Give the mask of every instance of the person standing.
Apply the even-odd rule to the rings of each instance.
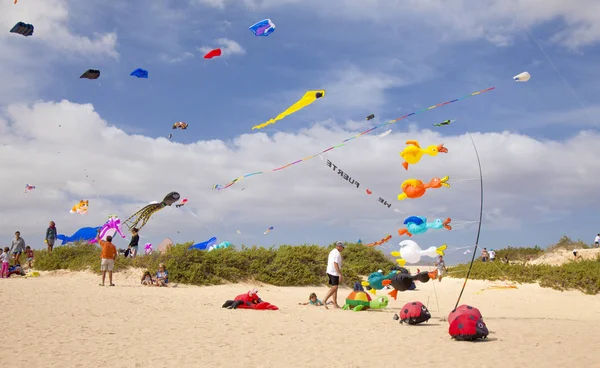
[[[131,257],[133,258],[137,255],[139,242],[139,229],[135,228],[134,228],[130,231],[132,232],[132,236],[131,240],[129,244],[129,248]]]
[[[16,232],[15,233],[15,238],[12,242],[10,251],[13,255],[14,259],[14,265],[20,265],[20,255],[24,252],[25,248],[25,243],[24,239],[20,237],[20,232],[18,231]]]
[[[437,267],[438,275],[438,281],[441,282],[443,276],[446,272],[447,271],[446,267],[445,262],[443,259],[443,256],[440,255],[438,261],[435,262],[435,266]]]
[[[495,249],[491,249],[489,253],[490,261],[493,262],[495,261],[496,253],[494,250]]]
[[[54,244],[57,237],[57,232],[54,221],[50,221],[46,232],[45,243],[47,244],[48,252],[51,253],[53,249]]]
[[[600,247],[600,234],[597,234],[596,238],[595,236],[594,245],[597,249],[598,248]]]
[[[334,298],[333,299],[333,304],[335,308],[340,308],[337,302],[337,294],[339,285],[343,280],[341,271],[342,263],[342,259],[341,252],[345,249],[344,244],[340,241],[338,241],[335,248],[330,252],[328,258],[328,262],[326,271],[328,278],[328,282],[331,287],[325,297],[323,301],[324,304],[327,309],[327,302],[330,297]]]
[[[481,257],[482,262],[487,262],[489,255],[487,249],[488,248],[483,248],[482,252]]]
[[[96,238],[102,249],[101,256],[102,283],[99,285],[104,287],[106,274],[108,272],[109,276],[109,280],[110,286],[115,286],[113,283],[113,269],[117,254],[117,250],[115,245],[111,243],[112,239],[112,236],[107,236],[105,241],[101,240],[100,236],[100,232],[99,230]]]

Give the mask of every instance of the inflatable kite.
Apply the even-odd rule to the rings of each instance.
[[[233,300],[228,300],[223,304],[222,308],[233,309],[244,309],[267,310],[278,310],[278,307],[267,302],[262,301],[257,295],[258,291],[257,289],[254,289],[244,294],[239,295]]]
[[[264,233],[264,235],[265,235],[271,232],[274,228],[273,226],[269,227]]]
[[[401,186],[403,193],[398,195],[398,200],[403,200],[407,198],[411,198],[412,199],[421,197],[425,194],[427,189],[433,188],[434,189],[441,188],[442,186],[446,187],[450,187],[450,184],[448,184],[449,177],[447,176],[440,178],[433,178],[428,184],[424,184],[421,180],[415,179],[409,179],[404,181]]]
[[[179,129],[186,130],[188,126],[188,124],[180,121],[173,124],[172,129]]]
[[[371,114],[367,116],[366,119],[367,121],[371,120],[375,118],[375,115],[373,114]]]
[[[374,246],[378,246],[385,243],[389,241],[392,237],[391,235],[387,235],[387,236],[380,240],[373,243],[366,244],[365,246],[369,246],[370,247]]]
[[[148,78],[148,71],[140,68],[136,68],[132,73],[131,71],[130,76],[134,76],[138,78]]]
[[[273,124],[289,115],[294,113],[306,107],[314,102],[319,99],[325,96],[325,90],[312,90],[306,92],[303,97],[291,106],[286,110],[273,119],[271,119],[264,123],[252,127],[252,130],[256,129],[260,129],[272,124]]]
[[[70,211],[71,214],[76,214],[74,213],[81,214],[88,214],[89,201],[87,200],[80,200],[80,202],[74,206],[72,208]]]
[[[106,239],[106,236],[114,236],[115,233],[118,233],[123,239],[127,237],[122,233],[121,226],[121,220],[117,216],[111,215],[108,220],[101,228],[99,235],[100,239]],[[94,243],[97,241],[95,238],[89,241],[90,243]]]
[[[393,131],[390,129],[388,130],[383,133],[379,135],[374,138],[376,140],[386,136],[390,134]]]
[[[375,295],[377,290],[381,290],[385,287],[382,283],[386,280],[391,280],[398,271],[392,270],[388,275],[384,275],[382,271],[371,273],[368,277],[367,281],[363,281],[361,284],[366,287],[369,292]]]
[[[397,230],[400,236],[405,235],[411,236],[414,234],[421,234],[426,232],[430,229],[438,229],[445,228],[448,230],[452,230],[452,227],[450,226],[451,218],[447,218],[446,220],[437,219],[430,223],[428,223],[426,217],[416,216],[409,216],[404,222],[405,228]]]
[[[89,69],[81,75],[80,78],[90,79],[94,80],[99,78],[100,74],[100,71],[98,70],[93,69]]]
[[[428,321],[431,317],[430,313],[425,305],[418,301],[414,302],[407,303],[403,306],[399,314],[394,315],[394,320],[400,320],[400,323],[406,323],[410,325],[416,325]]]
[[[400,252],[395,251],[390,253],[393,257],[402,257],[395,261],[403,267],[406,263],[414,264],[419,262],[422,256],[434,258],[438,257],[439,255],[444,256],[444,252],[447,248],[446,243],[439,247],[432,246],[426,249],[427,250],[422,250],[419,245],[415,242],[411,240],[404,240],[399,243],[400,247]]]
[[[513,77],[514,80],[518,82],[526,82],[530,80],[531,75],[527,72],[523,72]]]
[[[199,243],[192,245],[187,249],[190,250],[194,249],[198,250],[204,250],[210,247],[211,247],[215,244],[216,244],[217,239],[216,237],[212,237],[212,238],[204,242]]]
[[[185,205],[188,201],[188,200],[189,199],[185,198],[181,200],[182,201],[174,206],[177,208],[179,208]]]
[[[382,309],[386,308],[389,302],[388,298],[385,296],[379,297],[374,300],[372,300],[369,294],[365,292],[360,282],[355,282],[353,290],[346,299],[345,305],[343,306],[343,310],[352,310],[356,312],[358,311],[370,309]]]
[[[144,247],[145,253],[147,255],[152,253],[153,251],[152,244],[150,243],[146,243]]]
[[[26,37],[31,36],[33,35],[34,31],[34,26],[31,24],[27,24],[23,22],[18,22],[10,31],[10,33],[13,33],[20,34]]]
[[[171,192],[165,196],[162,202],[158,203],[153,203],[146,206],[132,215],[126,220],[124,222],[128,227],[129,231],[133,228],[138,228],[136,229],[141,230],[149,220],[152,215],[156,212],[179,201],[180,197],[179,193],[175,192]]]
[[[32,190],[36,188],[34,185],[32,185],[26,184],[25,189],[25,193]]]
[[[58,234],[57,239],[62,241],[61,245],[82,241],[90,241],[96,239],[98,232],[102,227],[85,227],[78,230],[71,236],[67,236],[63,234]]]
[[[405,160],[402,165],[407,171],[409,164],[417,164],[425,154],[435,157],[440,153],[447,153],[448,151],[443,144],[437,145],[431,145],[424,149],[421,148],[418,141],[410,140],[406,141],[407,147],[404,148],[402,152],[400,152],[400,156]]]
[[[215,48],[217,49],[214,49],[205,54],[204,57],[206,59],[212,59],[213,57],[217,57],[222,55],[222,52],[220,48]]]
[[[419,281],[423,283],[427,282],[431,279],[435,279],[438,273],[437,269],[432,272],[428,272],[426,271],[420,272],[415,275],[411,275],[406,269],[402,268],[389,280],[385,280],[381,283],[385,286],[390,285],[395,289],[388,293],[394,300],[396,300],[398,291],[403,292],[407,290],[414,290],[415,288],[414,281]]]
[[[249,30],[253,32],[255,36],[267,36],[274,32],[274,31],[276,27],[275,26],[270,19],[265,19],[256,23],[249,27]]]
[[[448,317],[449,329],[449,333],[453,339],[461,341],[471,341],[479,339],[485,339],[489,334],[486,324],[483,321],[483,317],[478,309],[467,305],[462,305],[450,312]]]
[[[438,123],[432,124],[437,127],[442,126],[449,125],[453,122],[457,120],[452,120],[448,119],[443,121],[440,123]]]
[[[210,251],[218,249],[224,249],[229,247],[233,244],[227,241],[224,241],[217,245],[210,246],[208,249],[208,251]]]

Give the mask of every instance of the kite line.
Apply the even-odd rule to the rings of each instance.
[[[342,147],[348,142],[354,139],[364,136],[377,129],[387,125],[390,125],[414,115],[431,110],[435,108],[447,105],[470,97],[479,95],[483,93],[491,91],[495,89],[495,87],[491,87],[486,89],[469,94],[462,97],[428,107],[387,122],[373,127],[363,132],[344,140],[342,143],[328,148],[316,154],[290,163],[275,169],[255,172],[243,175],[231,181],[225,185],[215,184],[212,189],[222,190],[230,187],[239,181],[244,178],[262,174],[266,172],[274,172],[282,170],[294,165],[311,159],[336,148]]]
[[[467,281],[470,275],[476,254],[480,237],[481,226],[482,222],[483,200],[484,200],[483,183],[482,171],[480,159],[477,148],[472,137],[470,133],[467,133],[472,141],[473,146],[477,159],[479,169],[480,183],[480,208],[479,223],[478,228],[475,245],[473,252],[472,259],[463,284],[462,288],[455,305],[454,309],[457,308],[463,293],[466,286]]]

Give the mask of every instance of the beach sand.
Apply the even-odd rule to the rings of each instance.
[[[454,305],[463,280],[445,278],[441,283],[435,282],[439,306],[438,310],[433,282],[418,285],[418,291],[400,293],[397,301],[391,300],[386,310],[355,312],[300,305],[313,290],[322,300],[327,287],[278,287],[260,284],[235,284],[207,287],[179,286],[175,288],[142,287],[138,283],[142,272],[130,271],[115,274],[116,287],[99,287],[100,277],[91,273],[52,272],[33,278],[12,278],[0,281],[0,298],[5,314],[0,342],[6,351],[2,360],[11,359],[11,365],[35,367],[335,367],[411,366],[450,367],[592,367],[600,361],[600,296],[588,296],[576,291],[562,292],[525,284],[516,289],[488,290],[477,293],[489,283],[470,279],[461,301],[479,308],[491,333],[486,342],[456,342],[449,337],[446,317]],[[279,311],[228,310],[220,308],[224,301],[244,292],[257,286],[260,298],[280,307]],[[417,326],[401,325],[392,318],[405,302],[420,301],[427,305],[433,317],[428,323]],[[338,298],[341,305],[351,290],[343,287]]]

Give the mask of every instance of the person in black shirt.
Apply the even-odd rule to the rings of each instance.
[[[132,232],[132,236],[131,240],[129,244],[129,249],[132,257],[134,257],[137,255],[138,249],[139,237],[138,233],[139,229],[135,228],[134,228],[130,231]]]

